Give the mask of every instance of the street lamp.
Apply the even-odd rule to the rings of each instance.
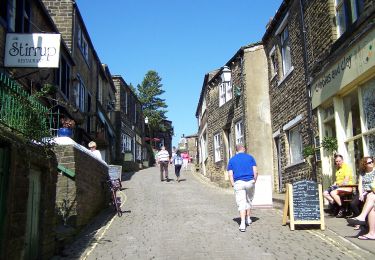
[[[145,124],[147,124],[149,137],[151,148],[152,146],[152,142],[150,128],[149,124],[149,120],[147,116],[145,118]]]

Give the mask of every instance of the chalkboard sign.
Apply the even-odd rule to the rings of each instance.
[[[316,182],[312,181],[300,181],[293,184],[293,206],[294,204],[293,211],[295,220],[320,220],[320,212],[319,197],[318,186]]]
[[[294,230],[294,224],[317,224],[321,225],[321,229],[324,230],[324,217],[323,210],[322,189],[321,185],[313,181],[304,180],[291,184],[287,184],[287,189],[284,208],[283,220],[283,224],[285,226],[288,215],[290,219],[290,226],[291,230]]]

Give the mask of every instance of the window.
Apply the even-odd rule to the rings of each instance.
[[[58,83],[60,87],[61,92],[64,94],[67,99],[69,99],[70,91],[70,65],[67,63],[65,58],[61,56],[60,63],[60,67],[58,73],[59,80]]]
[[[244,135],[243,122],[242,120],[240,121],[235,124],[235,135],[236,145],[239,144],[244,144]]]
[[[121,152],[123,153],[127,152],[131,152],[132,150],[132,139],[129,135],[125,134],[122,134],[122,139],[121,148],[122,148]]]
[[[291,57],[290,48],[288,27],[286,25],[285,27],[281,33],[280,36],[281,48],[282,60],[283,70],[283,74],[284,76],[290,71],[291,67]]]
[[[125,113],[128,114],[128,93],[126,90],[125,95]]]
[[[81,78],[79,77],[78,76],[79,81],[77,85],[76,84],[75,94],[75,98],[76,106],[82,111],[80,112],[85,112],[85,100],[86,90]]]
[[[136,143],[136,159],[138,160],[142,160],[142,146],[140,144]]]
[[[227,102],[232,99],[232,86],[231,82],[222,82],[219,87],[219,106],[221,106]]]
[[[358,18],[359,17],[363,10],[363,0],[336,0],[336,17],[337,29],[338,37],[339,37],[346,31],[347,31],[351,24],[353,24]]]
[[[217,162],[221,160],[220,143],[220,134],[216,134],[215,136],[214,134],[214,161]]]
[[[30,15],[31,11],[30,0],[2,0],[0,3],[0,15],[3,19],[8,25],[8,30],[12,32],[22,33],[26,33],[30,32]]]
[[[297,163],[303,161],[302,146],[302,137],[300,132],[300,128],[301,127],[297,126],[296,127],[289,129],[288,134],[289,150],[290,158],[290,163],[292,164]]]
[[[207,140],[206,142],[207,138],[207,135],[206,137],[207,132],[205,131],[204,131],[201,137],[200,141],[201,155],[200,153],[201,159],[202,163],[203,162],[207,159],[208,153]]]
[[[273,47],[270,52],[269,55],[270,65],[271,77],[275,76],[277,73],[277,59],[275,51],[275,47]]]
[[[97,96],[99,97],[97,97],[99,102],[103,105],[103,91],[104,81],[102,77],[100,76],[99,75],[98,86],[98,92]]]
[[[88,44],[85,36],[84,33],[80,27],[78,29],[78,46],[81,51],[82,54],[86,61],[87,62],[89,61],[88,48]]]

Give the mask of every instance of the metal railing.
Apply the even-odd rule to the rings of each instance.
[[[51,114],[49,109],[41,104],[36,97],[29,94],[16,82],[3,73],[0,73],[0,123],[5,125],[21,133],[25,136],[34,140],[41,141],[42,139],[51,135],[50,130]]]

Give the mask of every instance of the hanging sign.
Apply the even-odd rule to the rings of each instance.
[[[59,66],[60,47],[61,35],[59,34],[54,34],[38,33],[28,34],[8,33],[6,36],[5,55],[5,59],[4,61],[5,67],[24,67],[47,68],[58,68]]]

